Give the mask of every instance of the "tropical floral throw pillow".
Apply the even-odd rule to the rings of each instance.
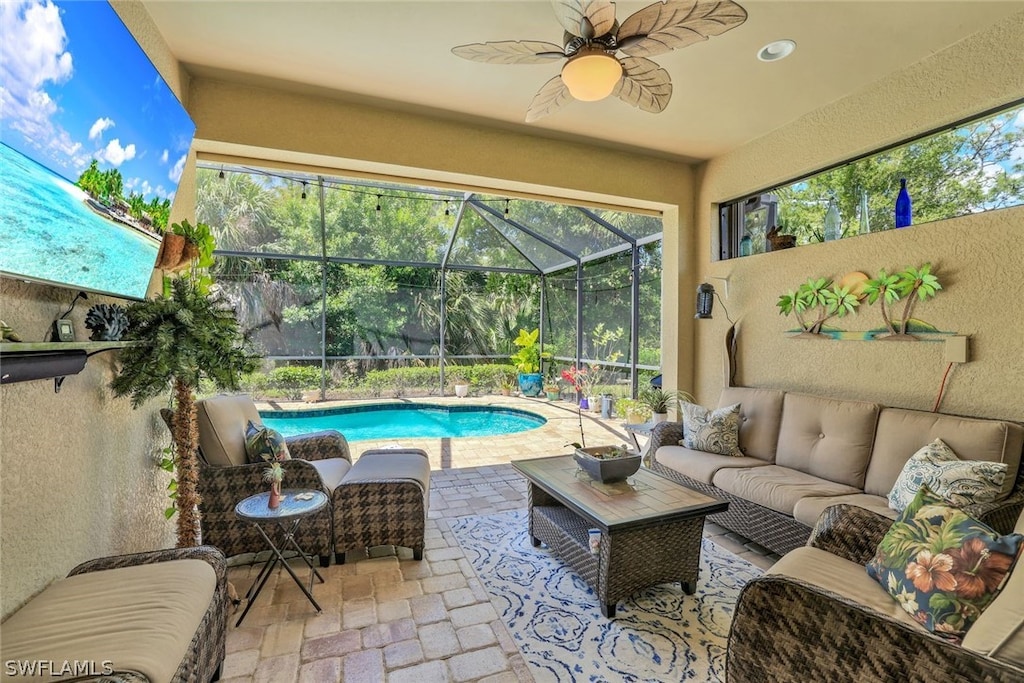
[[[939,438],[931,443],[922,448],[907,461],[888,496],[889,507],[898,512],[903,510],[913,499],[922,485],[926,485],[935,493],[951,504],[959,507],[996,500],[1000,494],[1008,464],[985,461],[961,460],[953,450]]]
[[[248,462],[254,463],[269,462],[267,463],[287,461],[291,458],[284,438],[279,432],[261,425],[256,425],[250,420],[247,425],[245,440],[245,446]]]
[[[868,575],[878,582],[917,621],[931,632],[958,641],[997,595],[1024,545],[1024,535],[1017,533],[1002,536],[986,525],[970,517],[958,508],[950,506],[926,486],[922,486],[915,497],[899,516],[878,546],[875,557],[866,566]]]
[[[683,416],[682,425],[683,438],[678,443],[690,449],[731,456],[743,456],[739,443],[740,407],[739,403],[712,411],[695,404],[683,402],[681,408]]]

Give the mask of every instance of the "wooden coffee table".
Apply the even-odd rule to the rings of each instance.
[[[687,488],[643,468],[624,482],[605,484],[593,481],[577,467],[571,455],[512,461],[513,466],[529,480],[529,530],[534,547],[544,542],[594,589],[600,599],[603,615],[613,618],[618,601],[647,586],[679,581],[685,593],[693,594],[697,583],[703,524],[706,515],[727,510],[728,503]],[[591,554],[587,531],[593,527],[601,531],[599,554]]]

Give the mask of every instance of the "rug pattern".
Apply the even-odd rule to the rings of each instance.
[[[495,515],[452,519],[449,524],[539,683],[580,681],[601,682],[725,681],[725,648],[733,610],[740,589],[762,571],[704,538],[697,592],[692,596],[684,595],[678,583],[653,586],[620,603],[613,621],[603,617],[594,591],[545,547],[533,548],[528,538],[526,510],[517,510]]]

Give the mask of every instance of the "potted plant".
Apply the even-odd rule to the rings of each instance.
[[[535,397],[541,394],[543,378],[541,371],[541,360],[550,358],[552,354],[540,351],[539,336],[539,328],[535,328],[531,333],[521,328],[518,336],[513,342],[519,350],[510,357],[519,373],[518,380],[520,391],[524,396]]]
[[[640,424],[645,423],[650,419],[651,411],[638,400],[626,397],[623,397],[616,400],[615,405],[616,414],[624,418],[627,423],[632,424]]]
[[[504,396],[510,396],[512,391],[516,388],[516,380],[512,375],[507,375],[502,378],[499,385],[501,394]]]
[[[469,392],[469,383],[465,369],[458,367],[454,367],[449,370],[449,381],[452,385],[456,396],[460,398],[465,398]]]
[[[651,421],[655,423],[665,421],[670,409],[678,409],[681,401],[692,402],[694,397],[684,391],[668,391],[653,387],[640,391],[637,400],[644,406],[651,411]]]
[[[263,470],[263,480],[271,484],[270,493],[268,499],[268,508],[275,509],[279,507],[281,500],[281,486],[284,476],[284,471],[280,462],[273,462]]]
[[[544,391],[549,401],[558,401],[560,397],[560,388],[557,382],[549,381],[544,386]]]
[[[212,260],[201,253],[190,269],[174,279],[165,282],[164,292],[156,297],[133,303],[127,308],[131,325],[125,339],[142,343],[122,349],[120,356],[120,367],[110,386],[116,396],[130,396],[134,409],[172,389],[172,445],[177,484],[177,542],[179,547],[195,547],[199,534],[196,451],[198,442],[194,392],[204,379],[220,390],[238,390],[241,376],[256,369],[259,361],[246,347],[234,313],[224,298],[211,291],[211,281],[199,264]]]

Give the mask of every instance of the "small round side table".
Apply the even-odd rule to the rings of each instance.
[[[286,489],[281,492],[281,503],[277,509],[268,508],[269,491],[253,495],[239,502],[235,508],[235,516],[242,520],[251,522],[266,542],[272,552],[253,584],[246,593],[247,605],[236,623],[236,627],[240,625],[278,563],[281,563],[318,613],[323,611],[312,595],[314,577],[324,584],[324,579],[295,540],[295,533],[303,519],[321,510],[328,502],[327,496],[321,491],[295,489]],[[281,553],[289,543],[311,570],[308,589],[303,583]],[[269,523],[276,523],[281,530],[285,541],[280,550],[262,527]]]

